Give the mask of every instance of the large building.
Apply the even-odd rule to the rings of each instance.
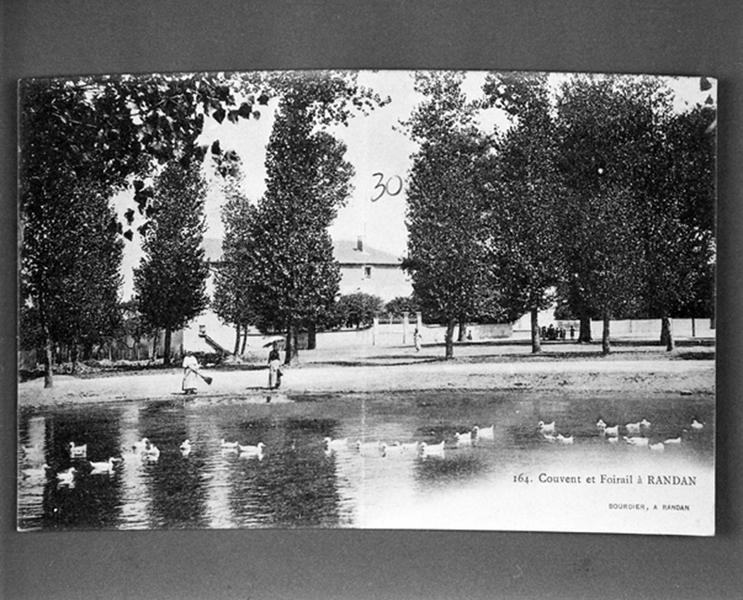
[[[391,254],[365,245],[363,238],[359,237],[356,241],[344,240],[338,240],[334,242],[334,258],[339,263],[341,272],[340,293],[345,294],[360,292],[379,296],[386,302],[396,297],[403,296],[408,297],[412,292],[412,285],[409,277],[401,268],[402,259]]]
[[[361,292],[379,296],[386,302],[398,296],[408,296],[413,292],[409,276],[401,268],[401,258],[389,253],[366,246],[361,237],[355,241],[339,240],[334,242],[334,258],[339,263],[341,274],[339,290],[342,295]],[[182,341],[183,349],[199,352],[212,352],[220,347],[229,352],[234,348],[235,329],[223,324],[210,307],[205,312],[194,319],[183,331]],[[204,241],[205,258],[210,264],[210,275],[207,281],[207,293],[212,299],[214,291],[214,274],[222,257],[221,240],[207,237]],[[260,349],[266,339],[256,332],[255,338],[251,334],[251,343]]]

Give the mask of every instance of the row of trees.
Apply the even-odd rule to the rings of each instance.
[[[134,277],[138,308],[147,328],[164,330],[166,338],[204,308],[203,217],[204,189],[201,168],[209,147],[199,142],[207,120],[236,122],[261,116],[258,108],[274,97],[282,98],[282,108],[269,153],[269,189],[253,219],[255,238],[264,240],[265,253],[255,251],[251,259],[264,265],[253,298],[265,299],[251,310],[291,332],[305,319],[312,318],[331,294],[333,277],[327,228],[341,199],[348,195],[347,170],[336,174],[339,164],[331,162],[343,153],[338,142],[312,128],[345,121],[355,112],[365,112],[385,102],[374,93],[357,85],[355,74],[343,72],[303,73],[278,73],[163,75],[25,81],[20,96],[20,193],[22,225],[21,288],[24,345],[45,348],[45,387],[52,386],[53,350],[61,345],[76,349],[104,341],[122,322],[118,299],[122,246],[137,233],[142,234],[144,257]],[[125,214],[126,224],[118,221],[109,203],[114,194],[127,189],[133,190],[134,206]],[[305,135],[314,163],[304,166],[305,154],[295,144]],[[210,146],[213,156],[223,156],[218,141]],[[132,226],[137,210],[144,222],[135,230]],[[329,282],[322,290],[313,284],[322,280]],[[294,170],[301,170],[314,181],[305,180]],[[340,187],[328,193],[334,179]]]
[[[408,257],[405,263],[424,312],[436,312],[447,327],[445,356],[452,357],[454,324],[482,311],[510,319],[529,311],[532,316],[532,351],[540,352],[537,312],[558,301],[563,312],[581,320],[581,340],[590,340],[590,318],[603,319],[602,351],[609,353],[609,319],[638,314],[662,317],[664,342],[673,349],[669,317],[711,304],[714,255],[714,211],[715,109],[711,102],[683,112],[674,111],[672,93],[660,80],[641,77],[573,76],[556,89],[545,74],[526,73],[492,74],[486,80],[483,99],[468,100],[462,89],[464,74],[448,72],[416,74],[415,87],[425,98],[406,123],[408,133],[421,147],[413,158],[408,188]],[[510,128],[487,135],[473,125],[477,109],[495,106],[510,115]]]
[[[385,103],[347,73],[287,74],[160,76],[25,82],[21,97],[22,319],[46,353],[46,385],[51,385],[52,349],[61,344],[85,350],[120,326],[119,294],[122,245],[133,238],[135,210],[142,216],[143,259],[135,274],[136,303],[145,328],[164,330],[166,338],[206,307],[203,251],[204,199],[203,161],[210,148],[199,143],[206,119],[233,121],[260,116],[256,108],[277,96],[279,105],[266,157],[267,190],[255,206],[242,193],[239,157],[214,143],[210,151],[226,181],[224,260],[217,276],[214,306],[224,321],[237,327],[237,341],[249,324],[287,335],[287,362],[295,356],[298,330],[308,329],[311,345],[316,324],[333,321],[340,276],[327,229],[351,192],[352,167],[345,159],[345,146],[323,127]],[[584,324],[592,317],[605,319],[604,351],[609,351],[608,318],[631,313],[663,316],[668,346],[673,347],[667,318],[708,302],[714,251],[714,106],[699,106],[680,114],[672,109],[670,92],[654,79],[573,76],[556,91],[542,74],[491,74],[479,100],[468,100],[462,90],[462,73],[427,73],[416,75],[415,89],[425,97],[404,125],[418,146],[408,178],[408,257],[404,264],[412,275],[416,299],[425,314],[447,325],[446,357],[451,357],[454,326],[476,318],[510,320],[529,310],[533,316],[533,350],[540,350],[536,312],[555,300]],[[513,124],[506,131],[485,134],[476,127],[477,112],[488,105],[509,113]],[[118,223],[109,198],[129,187],[136,203]],[[355,318],[349,308],[346,324]]]

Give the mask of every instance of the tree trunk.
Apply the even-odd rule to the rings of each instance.
[[[309,322],[308,325],[308,350],[312,350],[316,349],[316,339],[317,327],[315,322]]]
[[[243,326],[243,331],[242,342],[240,352],[241,356],[245,354],[246,347],[248,334],[248,325]]]
[[[467,316],[463,315],[459,317],[458,334],[458,342],[464,342],[466,339],[466,317]]]
[[[159,330],[155,329],[153,333],[152,354],[152,359],[154,362],[157,358],[157,349],[159,337]]]
[[[591,321],[590,317],[586,316],[580,316],[579,334],[578,341],[580,343],[584,342],[588,343],[592,341],[591,328]]]
[[[291,325],[287,324],[286,328],[285,337],[285,353],[284,364],[289,365],[291,361],[292,345],[292,332]]]
[[[44,349],[45,359],[44,388],[49,388],[53,387],[53,343],[49,335],[48,326],[44,325],[43,326],[45,341]]]
[[[239,323],[238,322],[235,326],[235,340],[233,354],[237,356],[239,349],[240,338],[241,332],[241,327]]]
[[[73,341],[70,348],[71,374],[75,374],[77,366],[78,358],[78,346],[77,341]]]
[[[540,334],[538,320],[538,308],[532,308],[530,312],[531,322],[531,331],[532,353],[538,353],[542,351],[541,347]]]
[[[674,350],[675,345],[672,332],[672,323],[669,317],[666,316],[661,318],[661,344],[665,346],[667,351],[671,351]]]
[[[292,334],[293,342],[292,351],[290,359],[290,363],[295,363],[298,361],[299,349],[299,342],[298,344],[299,335],[298,326],[293,323],[292,326]]]
[[[604,311],[603,316],[602,346],[602,354],[607,355],[611,352],[610,343],[610,319],[608,311]]]
[[[451,317],[447,322],[446,332],[445,339],[445,359],[449,359],[453,358],[453,335],[455,324],[455,320]]]
[[[165,329],[164,343],[163,354],[163,364],[167,366],[171,365],[171,356],[170,352],[171,338],[171,330],[169,327]]]

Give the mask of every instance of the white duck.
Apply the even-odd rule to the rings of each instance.
[[[550,433],[554,434],[555,430],[555,421],[549,422],[551,423],[546,423],[540,420],[537,425],[538,428],[541,433]]]
[[[445,451],[444,447],[445,445],[445,441],[442,441],[436,444],[428,444],[424,442],[420,442],[420,453],[423,458],[430,457],[444,457]]]
[[[626,431],[628,435],[633,434],[639,434],[641,429],[641,422],[636,422],[634,423],[627,423],[625,426]]]
[[[557,434],[556,439],[559,443],[566,444],[573,444],[574,442],[574,436],[572,435],[568,436],[564,436],[561,434]]]
[[[639,423],[641,428],[643,428],[647,429],[651,427],[651,421],[650,423],[647,419],[643,418]]]
[[[649,444],[648,446],[651,451],[662,452],[664,451],[664,444],[661,442],[660,442],[653,444]]]
[[[76,475],[77,471],[74,467],[69,467],[69,468],[60,472],[56,473],[57,484],[63,486],[72,486],[74,483],[75,473]]]
[[[494,425],[489,425],[491,426],[481,428],[476,425],[473,428],[473,433],[478,440],[483,439],[494,439]]]
[[[696,417],[695,416],[692,420],[692,421],[690,426],[692,430],[699,431],[703,429],[704,428],[704,424],[702,422],[698,421]]]
[[[142,458],[148,461],[153,462],[157,462],[159,458],[160,454],[160,449],[155,445],[148,441],[146,446],[141,454]]]
[[[596,424],[599,429],[600,435],[610,437],[618,437],[619,433],[619,425],[610,426],[600,417]]]
[[[557,439],[555,435],[551,433],[546,433],[542,432],[541,434],[543,439],[547,442],[552,443],[554,443]]]
[[[472,432],[461,433],[455,432],[454,436],[455,440],[457,446],[472,445]]]
[[[87,444],[77,445],[71,440],[68,445],[69,449],[70,458],[86,458],[87,454]]]
[[[645,437],[640,437],[636,436],[634,437],[630,437],[624,436],[623,440],[624,439],[628,444],[636,446],[648,446],[649,442],[649,438]]]
[[[606,427],[603,431],[604,435],[611,438],[611,437],[615,437],[615,438],[619,436],[619,425],[616,425],[612,427]]]
[[[258,442],[258,445],[242,445],[238,444],[238,448],[240,453],[240,457],[245,458],[262,458],[265,445],[263,442]]]
[[[192,445],[189,439],[186,439],[179,447],[180,452],[181,454],[184,458],[189,456],[192,450]]]
[[[107,461],[99,462],[89,461],[91,469],[90,474],[94,475],[97,474],[109,474],[113,473],[115,465],[118,461],[115,457],[110,457]]]
[[[681,436],[677,436],[679,437],[666,439],[664,442],[665,445],[677,445],[681,444],[682,438],[681,440]]]
[[[406,452],[405,448],[400,443],[396,442],[391,444],[382,443],[381,448],[382,457],[386,457],[401,456]]]
[[[42,478],[47,476],[51,468],[50,466],[45,463],[39,467],[30,467],[26,468],[21,471],[23,478]]]
[[[348,447],[348,438],[337,438],[325,437],[323,441],[325,446],[326,450],[337,450],[344,449]]]

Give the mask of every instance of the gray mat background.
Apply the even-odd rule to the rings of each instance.
[[[5,0],[0,3],[1,66],[0,111],[0,314],[5,316],[0,322],[0,467],[0,598],[203,598],[208,599],[331,598],[740,598],[743,548],[741,533],[741,404],[738,392],[741,375],[741,290],[743,155],[743,3],[684,0],[598,0],[458,2],[395,0],[373,2],[193,0]],[[90,73],[335,67],[340,68],[409,68],[518,69],[709,75],[719,78],[719,236],[717,537],[700,538],[490,532],[276,531],[107,532],[16,534],[15,529],[15,471],[16,157],[16,80],[20,77]]]

